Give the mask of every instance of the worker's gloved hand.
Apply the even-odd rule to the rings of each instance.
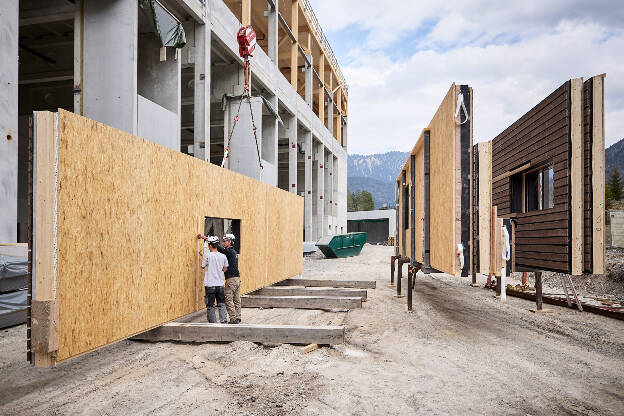
[[[197,234],[197,239],[205,239],[205,237],[201,234]]]

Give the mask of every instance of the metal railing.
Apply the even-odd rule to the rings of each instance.
[[[339,82],[345,94],[348,94],[348,85],[332,49],[328,41],[327,40],[309,1],[310,0],[301,0],[304,12],[309,20],[316,35],[327,58],[334,67]]]

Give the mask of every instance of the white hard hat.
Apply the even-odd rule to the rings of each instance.
[[[223,238],[224,241],[233,241],[235,240],[235,236],[232,234],[228,234],[230,233],[226,234],[225,234]]]
[[[208,242],[212,244],[219,243],[219,238],[216,236],[209,236],[207,240]]]

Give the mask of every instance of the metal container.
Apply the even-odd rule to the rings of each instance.
[[[327,258],[341,258],[355,256],[359,255],[363,247],[367,240],[367,232],[353,232],[351,233],[343,234],[323,237],[315,244]]]

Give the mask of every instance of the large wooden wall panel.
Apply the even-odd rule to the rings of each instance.
[[[462,221],[469,233],[465,245],[469,245],[470,217],[470,165],[470,155],[472,143],[472,123],[467,135],[467,166],[462,166],[460,159],[463,151],[460,142],[462,126],[456,121],[455,112],[460,87],[453,84],[447,93],[427,128],[430,135],[430,199],[429,203],[430,239],[430,266],[440,271],[459,276],[462,272],[457,256],[457,244],[462,241]],[[415,235],[416,261],[423,261],[424,207],[424,130],[410,154],[416,157],[415,200],[416,217],[417,221]],[[399,239],[399,252],[410,255],[409,227],[405,239]],[[401,182],[404,174],[410,184],[410,168],[408,159],[396,180]],[[466,88],[468,106],[467,111],[472,110],[472,89]],[[462,191],[468,191],[468,196],[465,203],[467,211],[462,213]],[[466,248],[465,263],[470,264],[470,249]],[[401,197],[397,209],[401,212],[403,200]],[[402,218],[398,225],[402,226]]]
[[[430,148],[430,173],[431,199],[430,223],[431,229],[430,244],[431,256],[430,261],[433,268],[453,275],[457,274],[459,266],[456,259],[457,221],[457,211],[456,176],[459,174],[456,169],[457,156],[456,151],[458,139],[458,132],[454,116],[457,99],[457,86],[453,84],[446,95],[430,123],[429,127],[431,131]]]
[[[249,178],[65,111],[59,110],[58,206],[57,299],[59,310],[59,339],[58,362],[133,335],[203,308],[203,272],[199,266],[197,233],[204,216],[241,219],[241,252],[239,258],[243,294],[302,272],[302,198]]]
[[[554,208],[545,210],[514,214],[517,218],[515,249],[515,266],[561,271],[567,272],[571,271],[571,259],[569,253],[571,238],[569,230],[570,222],[569,188],[570,166],[570,104],[571,82],[567,81],[537,105],[492,140],[492,204],[497,207],[498,215],[503,217],[511,215],[511,206],[510,177],[494,180],[499,176],[518,168],[528,165],[535,167],[552,162],[554,169]]]

